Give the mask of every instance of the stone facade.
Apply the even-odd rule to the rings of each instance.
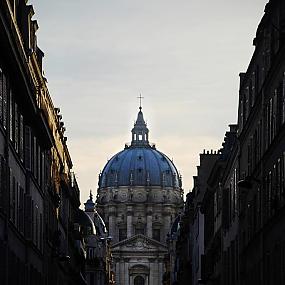
[[[85,284],[84,275],[84,247],[83,238],[80,233],[85,228],[76,221],[79,209],[79,189],[72,171],[72,161],[66,143],[65,130],[59,108],[55,108],[47,87],[47,80],[43,75],[42,62],[44,54],[38,46],[36,32],[38,28],[37,21],[33,19],[34,12],[33,7],[24,0],[15,1],[3,0],[0,4],[0,279],[0,283],[7,285],[22,284],[26,285],[45,284]]]

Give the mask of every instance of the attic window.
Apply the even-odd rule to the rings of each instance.
[[[139,160],[142,160],[142,156],[140,154],[138,157]]]

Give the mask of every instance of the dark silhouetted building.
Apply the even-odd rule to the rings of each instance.
[[[14,1],[10,0],[2,0],[0,4],[0,279],[1,284],[8,285],[20,284],[27,285],[50,284],[86,284],[84,276],[85,254],[84,239],[86,231],[92,231],[92,224],[86,223],[87,215],[79,211],[79,190],[72,171],[72,162],[66,145],[65,128],[58,108],[54,108],[42,70],[42,60],[44,55],[38,46],[36,32],[38,28],[37,20],[33,20],[34,9],[23,0]]]
[[[271,0],[266,6],[264,15],[258,27],[254,42],[255,50],[246,72],[240,74],[240,82],[238,116],[237,125],[230,125],[230,131],[225,134],[225,140],[216,160],[207,170],[207,175],[201,176],[201,165],[198,169],[198,176],[194,178],[194,188],[192,192],[192,198],[193,210],[190,215],[190,230],[192,237],[192,276],[193,284],[203,284],[244,285],[261,284],[268,285],[283,284],[285,280],[285,240],[284,236],[285,226],[285,125],[285,1]]]
[[[285,124],[285,1],[271,0],[266,6],[264,15],[258,27],[254,42],[255,50],[246,72],[240,74],[239,109],[238,113],[239,163],[239,251],[239,284],[283,284],[285,280],[284,262],[285,258],[285,239],[283,233],[285,229],[285,141],[284,133]]]

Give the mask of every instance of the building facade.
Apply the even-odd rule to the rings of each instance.
[[[264,284],[283,284],[285,280],[284,270],[285,250],[284,228],[285,222],[285,202],[284,198],[285,180],[285,151],[284,146],[285,98],[285,1],[270,0],[265,8],[265,13],[258,27],[254,41],[255,50],[246,72],[240,74],[240,82],[238,116],[237,125],[230,125],[230,131],[226,133],[225,140],[214,164],[210,165],[206,176],[199,175],[194,178],[194,187],[192,194],[194,211],[190,213],[191,232],[193,237],[192,248],[193,255],[192,262],[192,278],[193,284],[225,284],[241,285]],[[199,212],[198,194],[199,189],[204,188]]]
[[[83,237],[81,233],[84,227],[78,218],[79,196],[79,190],[72,171],[72,163],[66,143],[64,123],[58,109],[53,106],[42,70],[43,53],[38,46],[36,34],[38,27],[37,21],[33,19],[34,9],[23,0],[16,1],[4,0],[0,2],[0,257],[0,276],[1,284],[9,285],[20,284],[28,285],[39,284],[85,284],[84,273],[84,264],[85,254]]]
[[[284,266],[285,240],[283,235],[285,222],[285,171],[285,149],[284,144],[285,116],[285,1],[270,0],[265,8],[265,13],[258,27],[254,41],[255,50],[246,72],[240,74],[239,111],[238,115],[239,137],[239,163],[240,185],[239,234],[240,284],[281,284],[285,282]]]
[[[164,271],[164,257],[167,252],[166,239],[172,222],[183,207],[183,191],[181,187],[181,178],[173,162],[153,145],[149,143],[148,135],[149,131],[144,120],[141,106],[132,133],[132,141],[130,145],[126,145],[124,150],[113,156],[108,162],[100,175],[97,199],[97,209],[107,224],[112,241],[113,268],[116,275],[116,285],[138,285],[147,284],[151,285],[162,284],[162,278]]]
[[[202,278],[202,260],[205,253],[204,246],[205,248],[204,237],[204,224],[205,220],[204,211],[202,211],[202,204],[205,194],[208,190],[208,186],[207,182],[210,174],[215,163],[219,157],[218,151],[212,151],[205,151],[200,154],[200,164],[197,168],[197,176],[194,177],[194,184],[193,189],[191,193],[191,202],[193,209],[192,216],[189,221],[190,225],[192,252],[191,260],[192,268],[192,284],[197,285]]]

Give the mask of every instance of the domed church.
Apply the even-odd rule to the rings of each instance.
[[[115,155],[108,161],[99,177],[99,185],[97,197],[97,209],[106,222],[112,241],[113,269],[116,275],[116,285],[161,285],[164,271],[164,257],[167,252],[166,241],[171,224],[183,207],[183,194],[181,178],[172,160],[149,143],[149,131],[143,117],[142,109],[140,106],[137,119],[132,130],[132,140],[130,145],[125,145],[124,149]]]

